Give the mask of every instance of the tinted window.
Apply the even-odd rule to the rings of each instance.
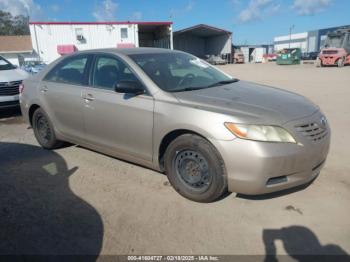
[[[8,70],[15,69],[16,67],[10,63],[10,62],[5,59],[1,57],[0,58],[0,70]]]
[[[87,63],[88,57],[87,55],[83,55],[85,56],[80,56],[76,57],[68,58],[59,64],[53,69],[51,70],[45,78],[45,80],[65,83],[82,85],[84,81],[84,74]]]
[[[135,76],[126,65],[125,63],[114,57],[106,56],[98,56],[95,63],[95,67],[93,71],[93,86],[101,88],[106,89],[114,90],[114,87],[118,82],[123,80],[138,81],[138,80]]]
[[[219,82],[232,80],[233,79],[202,60],[194,56],[183,53],[170,53],[138,54],[129,55],[130,58],[134,60],[153,81],[163,90],[171,92],[182,91],[188,89],[195,89],[206,88],[214,84]]]

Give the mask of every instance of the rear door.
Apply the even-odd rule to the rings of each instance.
[[[92,55],[82,54],[66,58],[58,64],[48,73],[40,84],[39,88],[42,104],[44,105],[44,109],[48,114],[58,132],[65,136],[67,136],[79,141],[84,140],[84,130],[83,111],[84,101],[82,98],[83,87],[87,85],[89,68],[92,57]]]
[[[90,87],[84,89],[84,118],[85,122],[87,139],[93,144],[105,150],[109,150],[148,162],[152,160],[152,147],[153,115],[154,101],[152,96],[146,93],[138,96],[119,93],[114,92],[114,86],[118,81],[125,80],[140,81],[128,66],[117,56],[105,54],[100,54],[95,56],[90,78]]]

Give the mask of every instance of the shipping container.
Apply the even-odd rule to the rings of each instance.
[[[259,63],[263,62],[263,57],[266,53],[267,52],[267,48],[266,47],[256,46],[241,46],[241,50],[244,56],[244,62],[247,63]]]

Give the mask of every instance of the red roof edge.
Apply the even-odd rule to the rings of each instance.
[[[31,25],[116,25],[120,24],[121,25],[126,24],[130,24],[149,25],[172,25],[173,23],[174,22],[167,21],[147,22],[127,21],[118,21],[120,22],[115,21],[97,22],[44,22],[36,21],[32,21],[28,23]]]

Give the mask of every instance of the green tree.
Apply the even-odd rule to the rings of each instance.
[[[0,10],[0,35],[28,35],[30,34],[29,27],[29,18],[28,16],[20,15],[13,17],[9,12],[5,12]]]

